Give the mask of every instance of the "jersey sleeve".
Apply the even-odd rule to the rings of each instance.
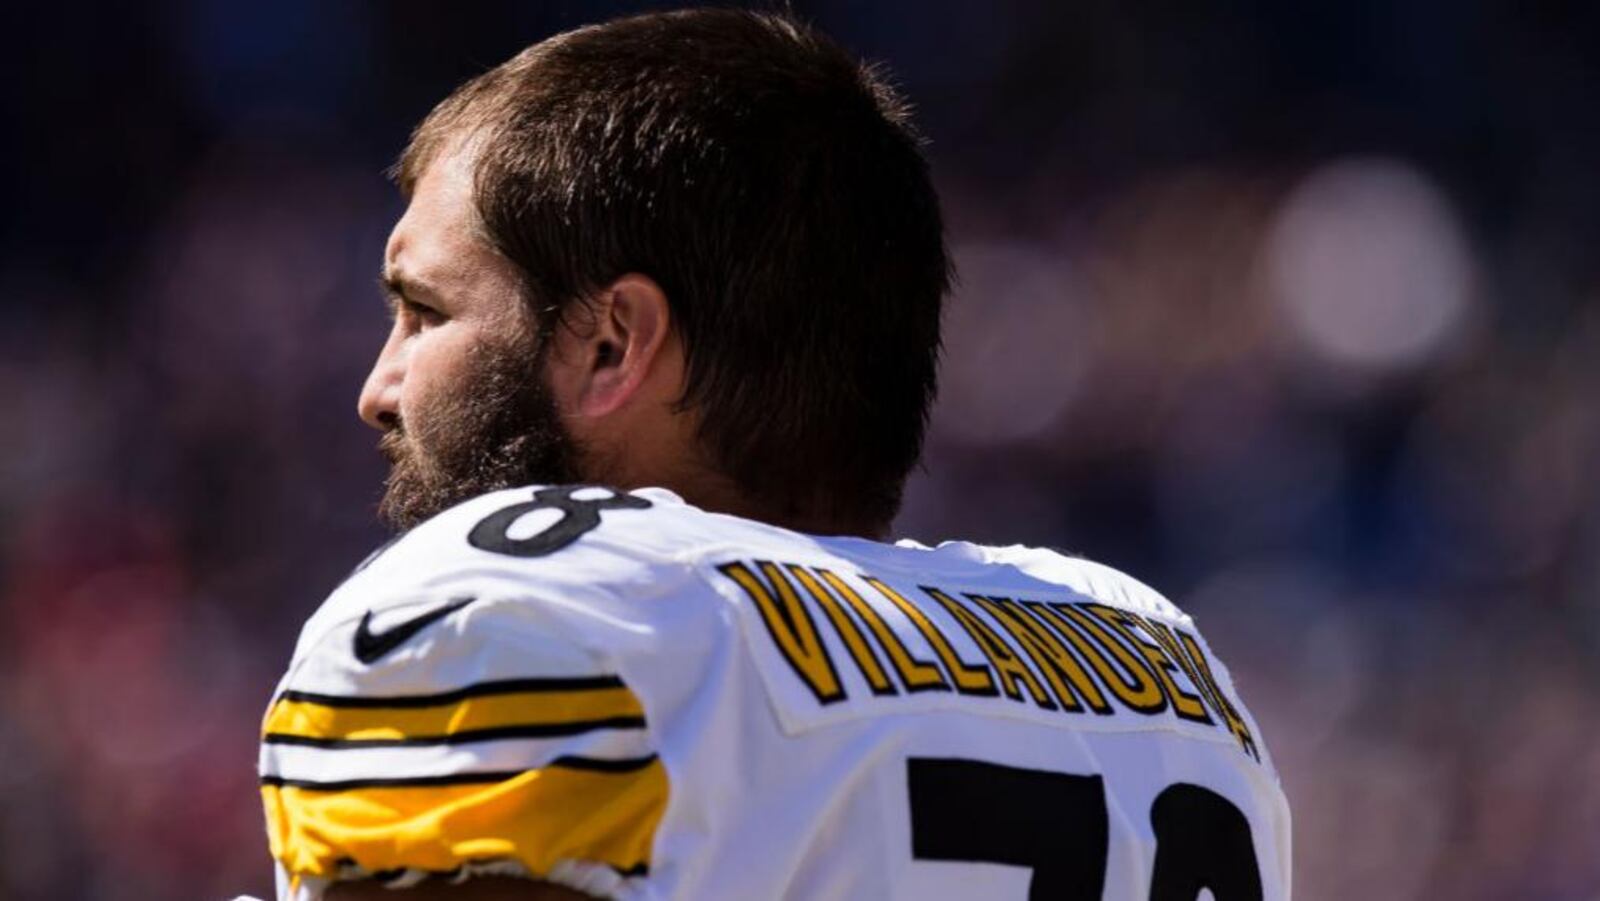
[[[315,898],[331,880],[374,878],[402,885],[430,875],[511,874],[556,881],[605,897],[648,870],[653,836],[667,804],[667,777],[651,741],[643,705],[606,659],[533,599],[462,596],[427,590],[399,600],[391,598],[327,627],[302,648],[265,715],[259,763],[270,846],[290,898]]]

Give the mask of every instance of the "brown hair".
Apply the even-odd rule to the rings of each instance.
[[[460,87],[419,125],[394,174],[407,195],[428,164],[452,142],[470,136],[476,152],[475,201],[489,240],[522,269],[535,307],[560,312],[629,271],[648,275],[664,288],[689,364],[682,404],[699,414],[701,442],[711,460],[751,501],[776,518],[800,517],[885,527],[898,509],[905,477],[918,459],[936,381],[941,306],[950,278],[939,207],[906,105],[876,71],[815,30],[781,14],[709,9],[637,16],[575,30],[546,40]]]

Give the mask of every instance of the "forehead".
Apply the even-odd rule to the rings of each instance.
[[[497,251],[483,233],[473,200],[473,168],[470,153],[455,150],[438,155],[417,179],[407,209],[390,234],[385,251],[384,271],[395,279],[417,282],[468,300],[519,293],[520,278],[514,265]]]

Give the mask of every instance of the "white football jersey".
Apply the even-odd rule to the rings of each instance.
[[[427,521],[374,555],[311,616],[265,718],[259,770],[281,899],[318,899],[331,879],[374,878],[402,886],[431,875],[519,874],[618,899],[1185,899],[1287,899],[1290,890],[1290,814],[1258,727],[1190,618],[1152,590],[1113,569],[1045,550],[949,543],[937,547],[807,535],[693,508],[668,491],[560,487],[515,489],[482,496]]]

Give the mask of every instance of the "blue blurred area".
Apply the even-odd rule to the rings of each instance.
[[[898,76],[927,133],[962,278],[949,315],[943,397],[899,527],[906,536],[1059,545],[1132,571],[1195,613],[1262,722],[1295,807],[1300,898],[1591,898],[1600,895],[1600,698],[1600,477],[1600,6],[1407,1],[1400,3],[877,3],[825,0],[794,8]],[[5,208],[0,232],[0,898],[200,898],[270,890],[252,769],[257,721],[303,617],[381,535],[371,516],[383,465],[352,406],[384,325],[372,278],[400,202],[381,175],[418,119],[456,84],[547,34],[650,4],[483,2],[451,9],[425,2],[247,4],[192,0],[151,6],[58,4],[0,11]]]

